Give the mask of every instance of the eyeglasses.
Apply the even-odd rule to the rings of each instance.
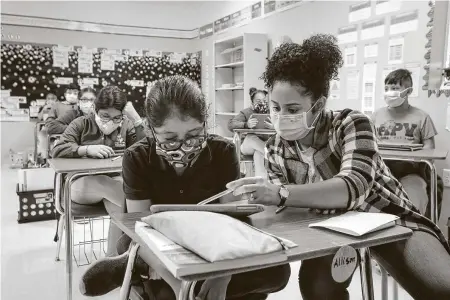
[[[179,149],[183,146],[188,147],[195,147],[199,146],[204,143],[204,142],[207,138],[207,133],[193,137],[188,138],[180,141],[175,141],[159,142],[158,138],[157,137],[152,127],[151,129],[154,137],[159,147],[164,150],[169,151],[175,151]]]
[[[101,121],[105,123],[108,123],[106,122],[112,121],[112,122],[117,124],[123,121],[123,115],[117,116],[112,118],[108,116],[103,116],[99,115]]]

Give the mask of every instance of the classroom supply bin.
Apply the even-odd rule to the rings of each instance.
[[[18,223],[23,223],[56,219],[56,211],[54,205],[54,189],[49,189],[30,191],[19,191],[19,184],[17,184],[16,189],[17,194],[19,197]]]

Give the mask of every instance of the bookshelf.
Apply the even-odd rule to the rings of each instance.
[[[214,113],[213,120],[214,133],[228,138],[232,138],[232,134],[227,127],[228,121],[243,109],[251,105],[251,100],[248,92],[251,86],[263,90],[264,84],[260,78],[266,66],[268,54],[268,40],[266,34],[245,33],[241,35],[220,40],[214,43],[214,95],[212,103]]]

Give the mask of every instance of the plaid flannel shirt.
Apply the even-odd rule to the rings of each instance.
[[[398,224],[414,230],[420,230],[428,232],[436,236],[450,254],[450,248],[442,232],[432,221],[421,215],[418,209],[410,202],[406,193],[399,181],[393,176],[379,154],[376,137],[371,121],[367,116],[359,112],[347,109],[340,112],[324,111],[319,117],[315,131],[312,146],[315,150],[314,156],[314,163],[318,172],[323,180],[334,178],[341,178],[347,185],[349,197],[346,210],[352,210],[364,212],[383,212],[399,216]],[[289,141],[282,139],[278,134],[273,136],[267,141],[265,149],[265,163],[268,174],[269,181],[276,185],[305,184],[308,179],[308,165],[302,161],[296,150],[295,141]]]

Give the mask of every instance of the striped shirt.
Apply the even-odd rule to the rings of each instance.
[[[346,109],[340,112],[325,111],[321,113],[315,129],[312,148],[315,149],[313,160],[317,171],[322,179],[341,178],[346,183],[349,196],[346,210],[352,210],[364,212],[382,212],[399,216],[398,224],[414,230],[426,231],[436,236],[450,254],[450,248],[442,232],[432,221],[420,214],[419,210],[410,202],[406,193],[399,181],[393,176],[379,154],[373,125],[367,116],[359,112]],[[277,185],[306,184],[308,181],[309,165],[303,161],[297,150],[296,142],[284,140],[278,134],[273,136],[267,141],[265,149],[265,163],[268,174],[269,181]]]

